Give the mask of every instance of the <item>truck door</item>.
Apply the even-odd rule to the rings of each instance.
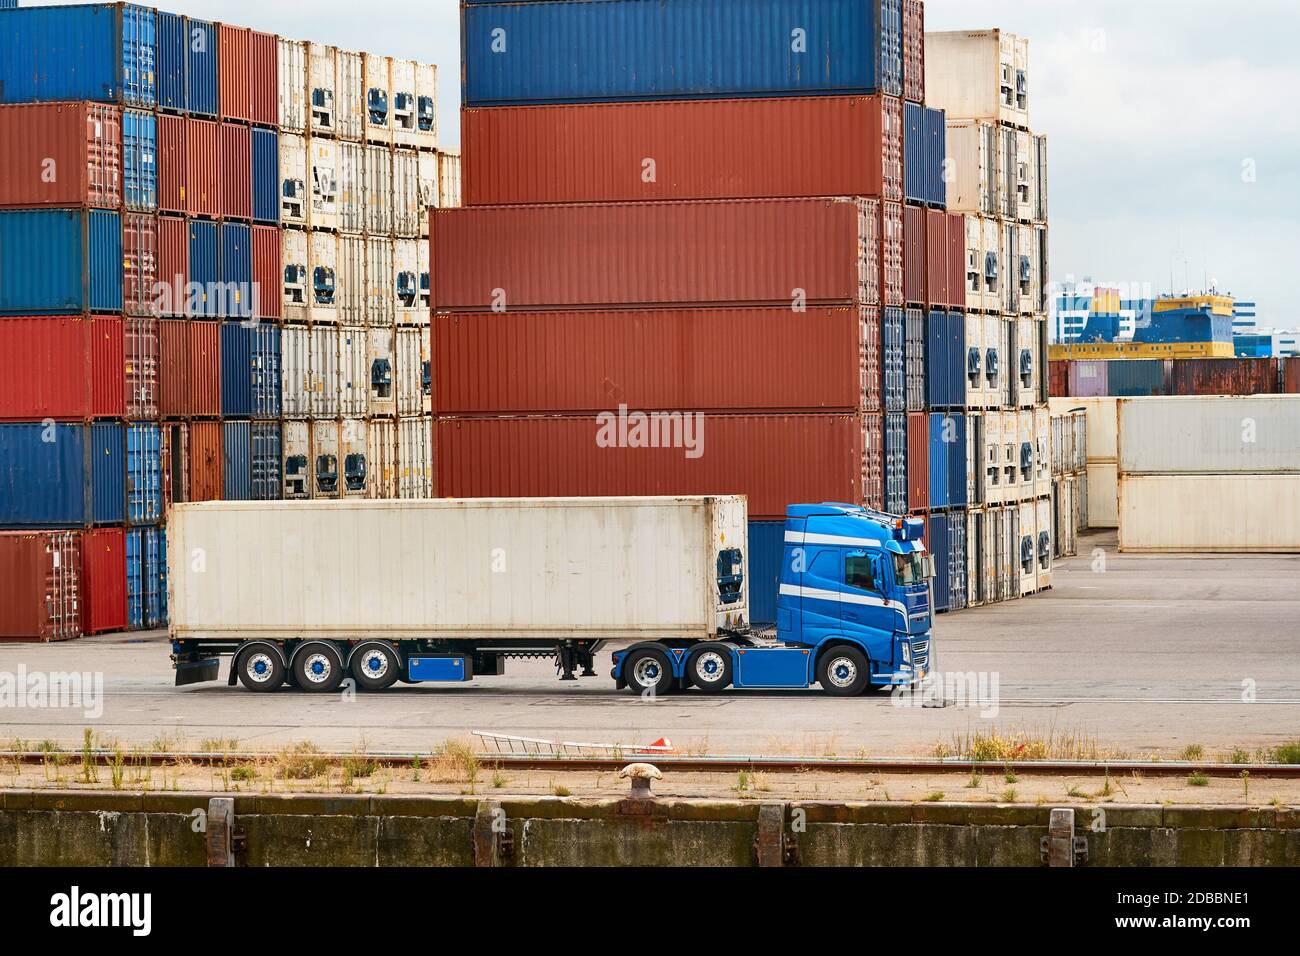
[[[882,634],[892,635],[895,629],[895,609],[890,606],[885,596],[889,589],[886,569],[880,554],[860,550],[846,549],[843,553],[843,584],[840,613],[845,636],[853,636],[866,643]]]
[[[800,577],[801,633],[793,637],[799,642],[815,646],[830,638],[837,637],[841,631],[841,594],[843,583],[842,549],[833,547],[806,546],[804,550],[806,565]]]

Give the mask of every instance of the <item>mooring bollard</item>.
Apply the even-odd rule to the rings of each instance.
[[[1070,808],[1052,809],[1049,819],[1049,834],[1041,840],[1041,857],[1048,867],[1073,867],[1087,863],[1088,847],[1086,836],[1075,836],[1075,810]]]
[[[214,797],[209,800],[206,821],[207,866],[212,867],[234,867],[235,863],[234,857],[235,841],[234,837],[235,815],[233,798],[225,797]]]

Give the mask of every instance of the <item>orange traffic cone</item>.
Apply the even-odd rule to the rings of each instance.
[[[665,737],[661,737],[646,748],[637,752],[641,754],[675,754],[671,741]]]

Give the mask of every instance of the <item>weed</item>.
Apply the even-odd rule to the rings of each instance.
[[[1182,750],[1180,757],[1183,761],[1193,762],[1202,760],[1204,756],[1204,749],[1202,745],[1198,744],[1190,744]]]
[[[1207,787],[1210,782],[1209,776],[1199,771],[1190,775],[1187,780],[1188,786],[1201,787]]]

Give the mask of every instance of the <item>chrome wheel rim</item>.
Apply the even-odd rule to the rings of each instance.
[[[369,679],[382,679],[389,671],[389,659],[387,654],[376,648],[363,653],[361,664],[362,673]]]
[[[858,675],[858,669],[854,661],[846,657],[837,657],[830,661],[827,670],[829,680],[836,688],[846,688],[852,686]]]
[[[644,687],[654,686],[659,682],[662,672],[662,665],[654,659],[647,657],[637,661],[633,668],[633,674],[638,684]]]
[[[315,652],[308,655],[304,663],[303,672],[305,679],[314,684],[322,684],[330,678],[333,668],[333,664],[328,655],[322,652]]]
[[[274,661],[266,652],[258,652],[249,657],[244,668],[245,672],[249,679],[258,684],[263,684],[270,681],[274,672]]]
[[[712,684],[718,683],[725,677],[726,663],[722,655],[713,651],[708,651],[699,655],[695,664],[694,671],[696,679],[701,683]]]

